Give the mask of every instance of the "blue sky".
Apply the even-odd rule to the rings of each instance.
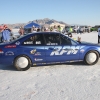
[[[100,0],[1,0],[0,3],[0,24],[7,24],[22,23],[26,23],[33,20],[37,19],[41,19],[48,18],[66,22],[68,24],[75,24],[88,25],[92,25],[92,26],[96,25],[100,25]]]

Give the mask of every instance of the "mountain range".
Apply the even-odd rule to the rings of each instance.
[[[45,27],[49,27],[50,25],[50,24],[54,23],[58,23],[66,25],[69,25],[62,21],[53,20],[55,19],[43,18],[45,19],[37,19],[32,21],[40,25]],[[18,23],[12,24],[8,24],[6,25],[10,28],[19,28],[21,25],[23,27],[29,23],[33,22],[31,21],[30,21],[26,23]]]

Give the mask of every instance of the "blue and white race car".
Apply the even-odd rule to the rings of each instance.
[[[32,66],[35,65],[52,64],[62,63],[75,62],[84,61],[86,64],[91,65],[96,64],[99,59],[100,51],[100,46],[96,44],[86,43],[74,41],[74,40],[60,33],[52,32],[35,32],[37,33],[32,33],[21,37],[17,39],[12,42],[8,43],[1,43],[0,46],[0,64],[13,64],[17,69],[18,70],[22,71],[27,70]]]

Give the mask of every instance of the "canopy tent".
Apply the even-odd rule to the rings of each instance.
[[[36,27],[41,27],[39,24],[32,22],[24,26],[24,28],[32,28],[33,26]]]

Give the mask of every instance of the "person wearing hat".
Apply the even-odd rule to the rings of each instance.
[[[8,25],[4,25],[3,27],[10,32],[11,32],[11,29],[6,26]]]

